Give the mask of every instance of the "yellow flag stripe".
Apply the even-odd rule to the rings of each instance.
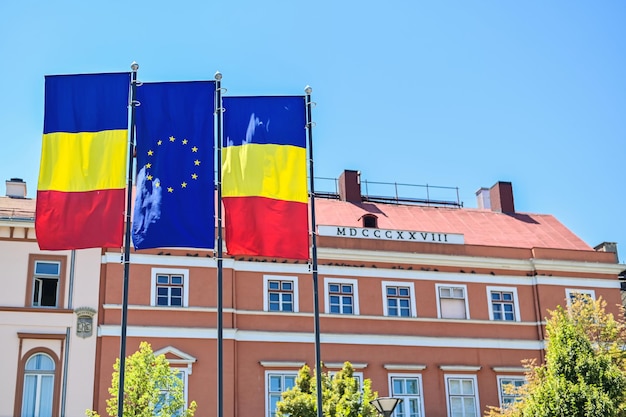
[[[306,203],[308,200],[306,170],[306,148],[287,145],[259,144],[247,144],[240,146],[230,146],[223,149],[222,180],[222,197],[264,197],[281,200]]]
[[[43,134],[42,152],[38,186],[38,190],[49,190],[69,192],[78,192],[109,189],[116,189],[125,188],[126,182],[125,174],[127,163],[128,145],[127,130],[110,130],[98,132],[66,133],[64,132]]]

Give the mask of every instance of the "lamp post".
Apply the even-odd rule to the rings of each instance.
[[[370,402],[377,410],[383,417],[390,417],[394,411],[396,406],[403,400],[399,398],[387,397],[380,397],[375,399]]]

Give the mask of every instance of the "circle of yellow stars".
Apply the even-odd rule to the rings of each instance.
[[[184,189],[188,187],[189,183],[183,180],[179,185],[168,184],[165,188],[168,193],[173,193],[177,189]],[[144,165],[147,173],[146,178],[149,181],[153,181],[154,178],[150,171],[153,167],[152,162],[149,162]],[[198,180],[199,176],[196,172],[191,172],[189,180],[194,181]],[[178,139],[174,136],[169,136],[167,143],[168,142],[174,144]],[[163,187],[163,185],[158,179],[153,182],[153,187]],[[148,158],[154,156],[156,152],[152,148],[147,151]],[[200,159],[196,158],[193,162],[195,167],[199,167],[201,163]],[[180,141],[183,147],[189,144],[189,140],[185,138]],[[164,141],[159,139],[156,143],[158,149],[159,148],[164,145]],[[198,147],[194,145],[190,149],[192,153],[198,153]]]

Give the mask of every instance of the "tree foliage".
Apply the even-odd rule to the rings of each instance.
[[[560,306],[552,312],[546,326],[547,340],[545,363],[540,366],[527,362],[527,383],[516,392],[520,400],[504,410],[492,409],[488,414],[492,417],[498,416],[517,417],[554,417],[558,416],[581,417],[626,417],[626,327],[621,313],[617,319],[605,310],[606,302],[601,299],[595,301],[586,296],[576,297],[567,309]]]
[[[365,379],[362,387],[354,377],[354,371],[350,362],[345,362],[343,368],[331,377],[327,373],[321,372],[323,416],[328,417],[374,417],[378,414],[370,402],[377,397],[377,393],[371,391],[371,379]],[[295,416],[300,417],[317,417],[317,375],[312,375],[309,367],[305,365],[300,370],[297,377],[295,386],[282,394],[282,399],[277,404],[277,417]]]
[[[182,382],[178,376],[176,370],[170,368],[169,363],[164,355],[155,356],[148,342],[141,342],[139,350],[127,358],[125,362],[125,376],[124,408],[123,417],[193,417],[196,409],[196,404],[193,400],[188,408],[184,409],[184,396]],[[114,371],[112,375],[112,385],[108,390],[111,398],[106,400],[107,406],[106,410],[109,416],[113,417],[117,416],[118,406],[119,378],[120,362],[119,357],[114,365]],[[99,417],[98,413],[88,409],[85,414],[89,417]]]

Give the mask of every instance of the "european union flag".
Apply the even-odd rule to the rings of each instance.
[[[166,247],[214,248],[215,232],[214,212],[215,208],[214,179],[214,104],[215,82],[196,82],[145,83],[137,88],[137,100],[141,103],[136,112],[137,189],[132,227],[133,243],[136,249]]]

